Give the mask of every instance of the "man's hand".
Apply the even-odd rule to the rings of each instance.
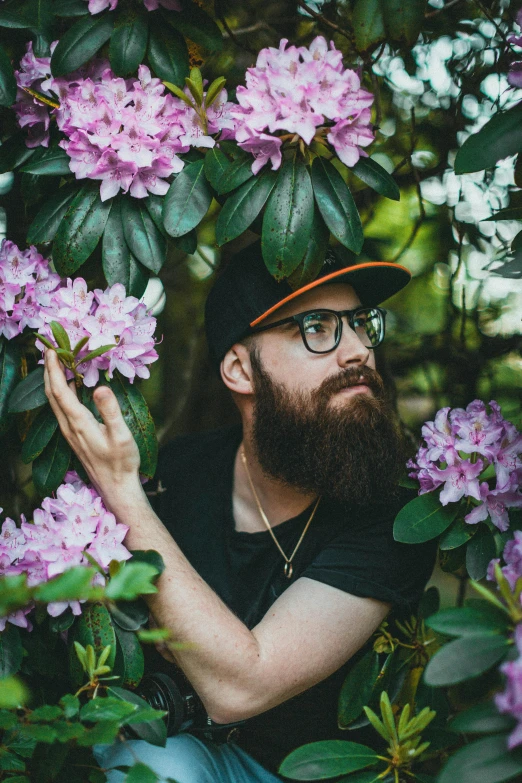
[[[75,386],[67,384],[63,367],[54,351],[48,349],[45,353],[45,366],[44,377],[46,394],[58,421],[62,433],[82,463],[95,487],[110,507],[113,494],[123,491],[141,490],[138,471],[140,462],[138,448],[130,431],[124,420],[115,395],[108,387],[102,386],[94,391],[93,398],[104,424],[99,423],[90,411],[77,399]]]

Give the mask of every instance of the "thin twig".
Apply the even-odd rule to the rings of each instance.
[[[504,42],[505,46],[515,53],[515,50],[513,46],[509,41],[506,34],[489,11],[480,0],[476,0],[477,4],[482,11],[486,17],[494,26],[500,36]]]
[[[323,15],[308,6],[304,0],[297,0],[298,5],[317,21],[319,21],[330,28],[347,38],[351,42],[353,42],[353,35],[342,28],[338,25],[332,22]]]
[[[442,7],[442,8],[434,10],[425,14],[425,18],[430,18],[436,16],[462,1],[463,0],[452,0]]]
[[[412,157],[415,149],[416,141],[415,112],[414,106],[411,110],[412,140],[409,156],[409,160],[415,180],[417,196],[419,205],[419,213],[409,237],[401,248],[393,258],[391,262],[397,262],[412,245],[426,217],[426,215],[421,188],[421,182],[417,169],[413,166]]]
[[[248,52],[249,54],[256,55],[257,53],[254,49],[247,44],[245,44],[238,40],[234,31],[233,32],[225,18],[224,13],[221,12],[219,8],[220,4],[216,3],[216,16],[223,26],[228,36],[233,43],[240,48]]]

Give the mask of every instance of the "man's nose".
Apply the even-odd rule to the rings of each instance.
[[[357,365],[366,365],[370,356],[370,349],[365,346],[353,329],[349,325],[347,316],[343,316],[343,325],[341,339],[336,350],[338,364],[342,367]]]

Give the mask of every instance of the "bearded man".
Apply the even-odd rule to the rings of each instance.
[[[377,305],[406,285],[410,273],[398,265],[378,262],[347,267],[330,255],[317,280],[296,290],[276,281],[265,268],[258,243],[233,258],[217,281],[207,300],[206,325],[210,354],[238,408],[243,426],[178,438],[163,451],[157,476],[159,491],[154,511],[139,481],[139,455],[110,388],[99,387],[93,394],[104,423],[100,425],[69,389],[54,352],[46,354],[46,390],[61,427],[109,509],[130,528],[125,542],[130,549],[158,549],[166,563],[157,594],[146,598],[155,624],[170,629],[175,640],[191,644],[170,654],[199,697],[208,718],[209,734],[182,733],[168,739],[165,750],[136,739],[98,749],[98,761],[106,769],[142,760],[163,777],[183,783],[275,783],[280,762],[288,752],[305,743],[325,739],[361,739],[357,732],[343,733],[337,727],[337,697],[346,674],[392,607],[409,611],[421,596],[434,564],[434,543],[411,547],[393,541],[393,518],[408,498],[396,483],[404,462],[398,424],[376,364],[374,350],[383,341],[385,312]],[[216,726],[245,721],[232,741],[219,744],[212,733]],[[107,774],[111,783],[123,780],[124,774],[114,769]]]

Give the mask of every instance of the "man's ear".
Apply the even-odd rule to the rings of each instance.
[[[220,370],[223,381],[228,388],[233,392],[240,394],[253,394],[252,369],[250,359],[250,352],[248,348],[241,343],[236,343],[227,353],[221,363]]]

